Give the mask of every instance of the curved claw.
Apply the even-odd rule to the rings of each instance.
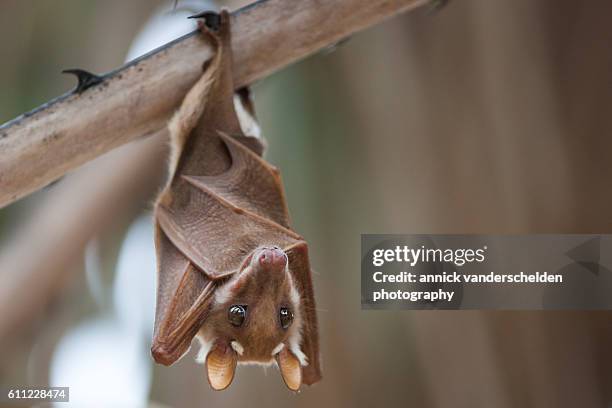
[[[89,88],[102,82],[103,78],[99,76],[84,70],[80,69],[67,69],[62,71],[62,73],[75,75],[78,81],[77,86],[75,90],[78,94],[82,92]]]
[[[193,19],[203,19],[205,26],[209,29],[213,31],[218,31],[221,23],[221,15],[214,11],[206,11],[187,17]]]

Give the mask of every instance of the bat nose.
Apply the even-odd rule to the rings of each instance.
[[[283,270],[286,266],[287,262],[287,257],[284,251],[277,246],[270,248],[264,248],[259,255],[259,259],[258,260],[260,265],[265,267],[279,270]]]

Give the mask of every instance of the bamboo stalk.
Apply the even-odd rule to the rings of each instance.
[[[0,127],[0,208],[52,182],[71,170],[114,148],[140,137],[156,133],[163,127],[186,93],[201,74],[203,62],[211,56],[211,49],[202,36],[191,33],[105,75],[103,82],[80,93],[67,93],[7,123]],[[323,2],[316,0],[260,0],[232,13],[233,27],[234,76],[236,85],[240,87],[249,84],[350,35],[400,12],[425,4],[430,0],[331,0]]]

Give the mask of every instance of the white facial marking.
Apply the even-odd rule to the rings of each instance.
[[[283,343],[279,343],[273,350],[271,354],[273,356],[274,356],[280,352],[285,346],[285,344]]]
[[[291,352],[296,356],[302,366],[306,366],[308,365],[308,361],[307,356],[303,353],[299,347],[299,345],[291,344],[290,347]]]
[[[211,349],[214,343],[214,339],[205,339],[204,333],[200,332],[196,336],[201,346],[195,359],[197,363],[204,364],[207,356]]]
[[[242,345],[237,341],[232,341],[230,344],[232,348],[235,351],[241,356],[243,355],[244,351],[244,349]]]
[[[293,281],[291,273],[287,269],[287,276],[289,280],[290,291],[289,296],[294,309],[294,321],[292,325],[289,329],[288,342],[288,348],[298,359],[302,366],[308,366],[308,361],[307,356],[301,351],[300,345],[302,338],[302,319],[300,307],[300,295]]]
[[[290,288],[290,292],[289,294],[290,300],[293,305],[294,309],[298,308],[300,304],[300,296],[298,291],[293,281],[293,279],[291,273],[290,273],[288,268],[286,268],[286,275],[288,279],[288,283]]]
[[[232,289],[237,285],[240,280],[245,278],[251,271],[250,266],[239,273],[234,274],[229,281],[218,287],[215,291],[214,296],[214,300],[216,304],[220,305],[224,304],[229,301],[232,297]]]

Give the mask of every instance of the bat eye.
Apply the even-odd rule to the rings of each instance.
[[[294,318],[293,314],[288,308],[284,307],[282,307],[279,313],[281,326],[284,330],[290,327],[292,323]]]
[[[228,313],[228,319],[231,324],[236,327],[240,327],[244,322],[246,315],[246,306],[240,305],[234,305],[229,308]]]

